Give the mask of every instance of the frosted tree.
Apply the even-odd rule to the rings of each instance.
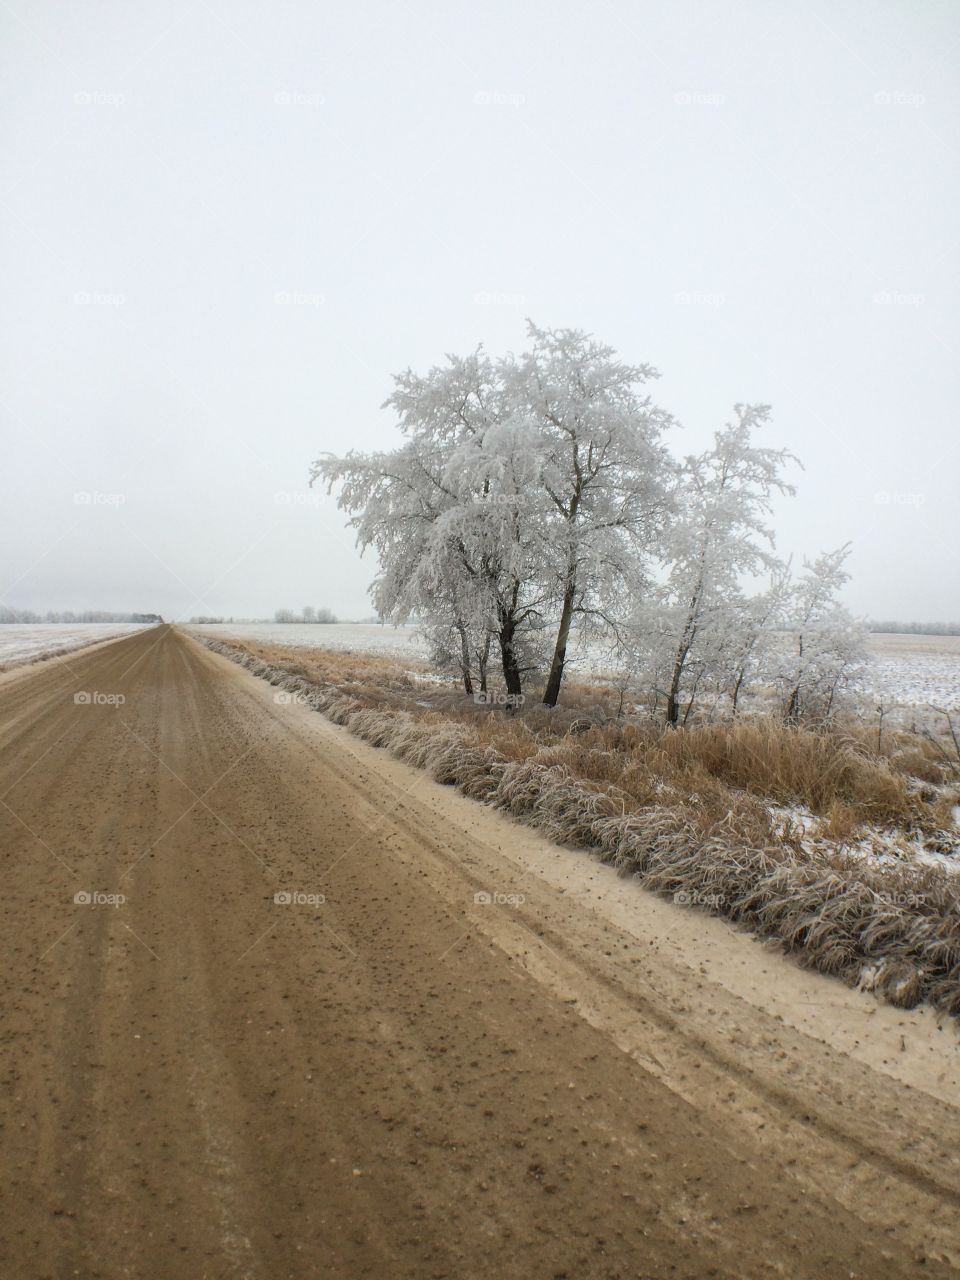
[[[633,601],[647,588],[646,566],[667,512],[669,461],[660,437],[672,419],[641,392],[643,384],[658,376],[652,366],[623,364],[612,349],[577,329],[540,329],[529,322],[530,349],[517,360],[504,363],[504,384],[517,416],[530,428],[530,445],[536,452],[542,494],[539,507],[544,523],[545,588],[557,612],[556,634],[543,699],[549,707],[557,703],[567,659],[571,628],[576,618],[584,627],[619,632]]]
[[[778,627],[782,621],[789,597],[790,583],[790,568],[788,563],[775,567],[768,589],[744,600],[735,606],[736,622],[733,632],[733,643],[727,687],[734,716],[739,712],[741,695],[749,685],[769,672],[774,658],[774,645]]]
[[[455,451],[450,465],[469,498],[456,513],[457,544],[473,568],[474,619],[485,618],[487,627],[496,635],[507,694],[517,699],[521,694],[524,675],[542,665],[545,611],[550,597],[544,583],[545,550],[548,542],[535,427],[512,414],[503,421],[490,426],[481,437],[466,438]]]
[[[839,592],[850,577],[845,565],[851,550],[849,543],[833,551],[822,553],[813,561],[804,560],[804,571],[794,589],[787,621],[791,644],[780,676],[784,692],[784,712],[787,719],[793,721],[814,717],[825,720],[831,716],[842,693],[857,677],[867,659],[865,627],[838,602]]]
[[[446,489],[443,480],[444,462],[442,450],[427,451],[419,442],[409,441],[394,451],[361,454],[353,451],[342,458],[326,457],[315,462],[311,479],[323,478],[331,486],[340,483],[339,506],[351,513],[349,522],[355,529],[360,549],[374,548],[380,568],[370,590],[378,614],[398,624],[407,621],[412,614],[417,614],[437,655],[444,653],[450,630],[466,625],[457,576],[459,560],[451,547],[443,570],[435,562],[438,520],[458,501],[456,493]],[[445,577],[443,596],[431,597],[426,567],[429,562],[431,573]],[[467,692],[473,692],[469,666],[461,672]]]
[[[464,608],[459,608],[445,595],[438,594],[430,609],[419,614],[420,630],[426,640],[431,661],[440,670],[449,669],[458,670],[465,693],[472,695],[476,692],[486,693],[493,632],[486,624],[467,621],[468,615]]]
[[[394,449],[318,459],[310,477],[334,487],[362,548],[373,547],[380,567],[371,591],[379,614],[398,623],[414,617],[426,632],[437,660],[460,671],[466,692],[486,688],[490,654],[497,655],[508,695],[520,697],[527,675],[547,667],[543,702],[555,706],[570,659],[571,635],[600,636],[618,652],[628,649],[650,679],[672,725],[687,719],[707,691],[737,707],[742,689],[756,677],[782,610],[783,581],[749,599],[742,594],[742,581],[778,569],[768,519],[775,494],[793,492],[782,476],[789,453],[757,446],[752,435],[770,416],[766,405],[736,405],[735,420],[715,435],[713,447],[676,465],[662,442],[672,418],[652,402],[644,387],[657,374],[649,365],[625,365],[610,348],[577,329],[539,329],[531,322],[525,352],[494,361],[481,348],[467,357],[451,356],[424,376],[408,370],[396,377],[387,406],[395,412],[404,440]],[[795,702],[805,698],[810,640],[802,639]]]
[[[713,448],[699,455],[688,457],[683,464],[676,493],[676,515],[667,540],[668,576],[659,621],[661,646],[670,645],[663,689],[668,724],[679,723],[684,697],[688,717],[702,681],[712,673],[719,678],[725,666],[734,665],[738,638],[746,610],[739,584],[743,578],[778,566],[773,554],[774,536],[767,523],[774,493],[793,493],[781,470],[793,457],[786,451],[755,446],[752,433],[768,421],[770,410],[765,405],[735,405],[736,420],[715,434]]]
[[[372,592],[379,612],[397,622],[417,615],[440,652],[449,653],[451,635],[459,639],[459,661],[466,691],[472,691],[471,663],[475,656],[484,668],[492,637],[497,641],[507,694],[519,698],[532,640],[542,627],[544,595],[538,558],[543,544],[537,502],[538,457],[529,425],[518,420],[504,391],[501,370],[480,350],[467,358],[452,357],[423,377],[408,371],[395,378],[395,390],[385,406],[396,410],[406,443],[392,452],[319,458],[310,477],[340,486],[339,505],[350,513],[360,546],[375,548],[381,567]]]

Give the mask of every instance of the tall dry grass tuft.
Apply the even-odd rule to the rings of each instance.
[[[832,804],[840,800],[856,814],[859,821],[888,824],[913,815],[906,777],[896,774],[886,762],[868,757],[855,742],[836,733],[813,731],[768,719],[698,726],[688,730],[663,733],[651,754],[652,767],[669,775],[697,766],[727,785],[783,803],[801,803],[817,814],[827,814]]]

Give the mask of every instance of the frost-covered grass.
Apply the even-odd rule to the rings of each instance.
[[[495,805],[563,844],[580,845],[674,899],[722,914],[779,943],[802,963],[854,983],[876,987],[887,999],[906,1008],[924,1000],[960,1016],[960,881],[949,869],[959,854],[954,806],[960,798],[960,771],[945,761],[927,739],[891,732],[880,749],[860,726],[819,733],[762,720],[665,731],[650,720],[617,719],[614,691],[604,687],[570,686],[564,706],[551,711],[531,703],[515,715],[483,707],[422,671],[382,657],[236,641],[229,645],[208,636],[210,645],[355,733],[479,800]]]
[[[0,625],[0,669],[55,653],[75,649],[113,637],[141,630],[147,625],[142,623],[28,624],[11,623]]]

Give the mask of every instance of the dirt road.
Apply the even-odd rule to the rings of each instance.
[[[602,877],[586,855],[560,851],[364,745],[174,629],[161,627],[0,680],[0,766],[3,1197],[0,1201],[0,1275],[6,1277],[299,1280],[417,1277],[595,1278],[937,1276],[955,1274],[960,1191],[955,1034],[809,975],[726,930],[750,970],[806,984],[815,1013],[835,1002],[838,1031],[863,1024],[847,1048],[711,974],[713,922]],[[673,945],[671,926],[703,932],[699,958]]]

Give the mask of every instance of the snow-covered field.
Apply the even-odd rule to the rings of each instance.
[[[0,667],[37,657],[44,653],[77,648],[112,637],[140,630],[146,625],[141,623],[29,624],[0,624]]]
[[[960,637],[884,634],[872,634],[868,640],[872,658],[863,682],[864,698],[874,702],[882,698],[885,703],[908,707],[933,705],[947,709],[960,709]],[[198,634],[230,636],[296,647],[316,647],[424,660],[427,651],[415,628],[372,624],[262,624],[226,623],[193,627]],[[578,671],[589,670],[585,663]]]
[[[204,636],[235,636],[239,638],[294,647],[314,647],[342,651],[347,650],[375,655],[425,659],[427,655],[426,645],[418,636],[416,627],[394,627],[390,625],[342,623],[325,624],[225,623],[194,626],[187,629]]]
[[[889,634],[874,634],[868,639],[872,660],[863,679],[863,691],[873,698],[903,706],[925,706],[930,704],[945,709],[960,709],[960,637]]]

